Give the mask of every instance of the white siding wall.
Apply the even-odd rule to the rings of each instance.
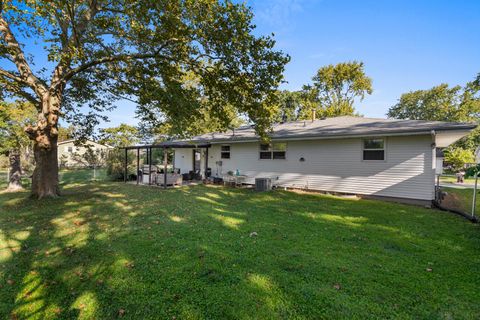
[[[399,136],[386,138],[386,161],[362,161],[362,139],[335,139],[292,141],[287,142],[286,160],[259,160],[259,143],[231,143],[231,159],[220,159],[220,145],[213,145],[209,152],[209,165],[212,169],[212,174],[221,176],[229,171],[235,172],[238,168],[240,173],[248,176],[247,183],[254,183],[255,177],[273,177],[277,185],[291,187],[337,192],[428,200],[432,200],[434,196],[434,182],[435,178],[431,136]],[[188,172],[192,168],[192,150],[185,149],[176,151],[176,166],[182,168],[182,172]],[[223,164],[221,168],[217,168],[215,161],[222,160]],[[298,161],[301,157],[305,158],[304,162]]]
[[[75,160],[73,156],[74,153],[80,156],[84,154],[87,150],[87,147],[83,146],[76,146],[72,140],[67,142],[61,142],[56,146],[58,146],[57,157],[59,164],[64,166],[71,167],[80,166],[84,165]],[[106,153],[111,149],[106,146],[92,141],[88,141],[87,143],[94,151],[99,150]],[[68,148],[71,148],[72,152],[69,152]]]
[[[181,173],[187,173],[193,169],[193,149],[187,148],[180,148],[175,150],[175,155],[174,159],[175,163],[175,168],[179,168]],[[205,149],[199,149],[201,152],[201,174],[204,175],[205,163]],[[214,168],[215,162],[209,157],[209,167]],[[214,172],[211,173],[214,174]]]
[[[191,169],[192,171],[192,166],[193,162],[192,149],[191,149],[185,148],[187,149],[175,149],[175,156],[174,158],[175,168],[179,168],[181,173],[188,173]]]

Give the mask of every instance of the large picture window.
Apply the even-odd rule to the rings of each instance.
[[[222,145],[221,148],[221,158],[224,159],[230,159],[230,145]]]
[[[261,144],[260,147],[260,159],[286,159],[286,143],[273,143],[269,144]]]
[[[363,160],[385,160],[385,143],[384,139],[378,138],[374,138],[376,139],[364,139],[363,142]]]

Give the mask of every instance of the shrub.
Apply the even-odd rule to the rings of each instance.
[[[473,163],[475,160],[473,153],[469,150],[464,149],[460,148],[455,148],[445,152],[445,161],[452,166],[453,170],[457,172],[464,168],[467,163]]]
[[[116,180],[124,180],[125,168],[124,169],[125,162],[125,151],[122,149],[116,149],[110,151],[107,156],[106,163],[107,174],[111,179]],[[127,152],[127,173],[130,174],[134,173],[136,170],[136,156],[131,152]]]
[[[474,165],[476,166],[469,167],[465,172],[465,177],[468,178],[474,177],[476,172],[480,172],[480,165]]]

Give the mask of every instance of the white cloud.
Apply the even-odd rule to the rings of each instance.
[[[294,17],[296,14],[304,12],[307,6],[312,3],[318,0],[264,0],[262,1],[250,1],[250,4],[254,7],[255,18],[265,24],[280,30],[289,29],[294,25]]]

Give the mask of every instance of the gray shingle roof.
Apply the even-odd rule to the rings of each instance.
[[[432,130],[440,131],[447,130],[470,130],[478,126],[474,123],[459,123],[435,121],[386,119],[357,117],[351,116],[342,116],[310,121],[312,120],[288,122],[277,124],[273,126],[273,133],[270,135],[272,139],[329,137],[342,136],[356,136],[382,134],[394,134],[409,133],[416,134],[424,132],[428,133]],[[231,131],[210,133],[197,136],[192,138],[191,141],[202,142],[211,142],[253,140],[260,138],[255,133],[254,128],[250,126],[244,126]]]

